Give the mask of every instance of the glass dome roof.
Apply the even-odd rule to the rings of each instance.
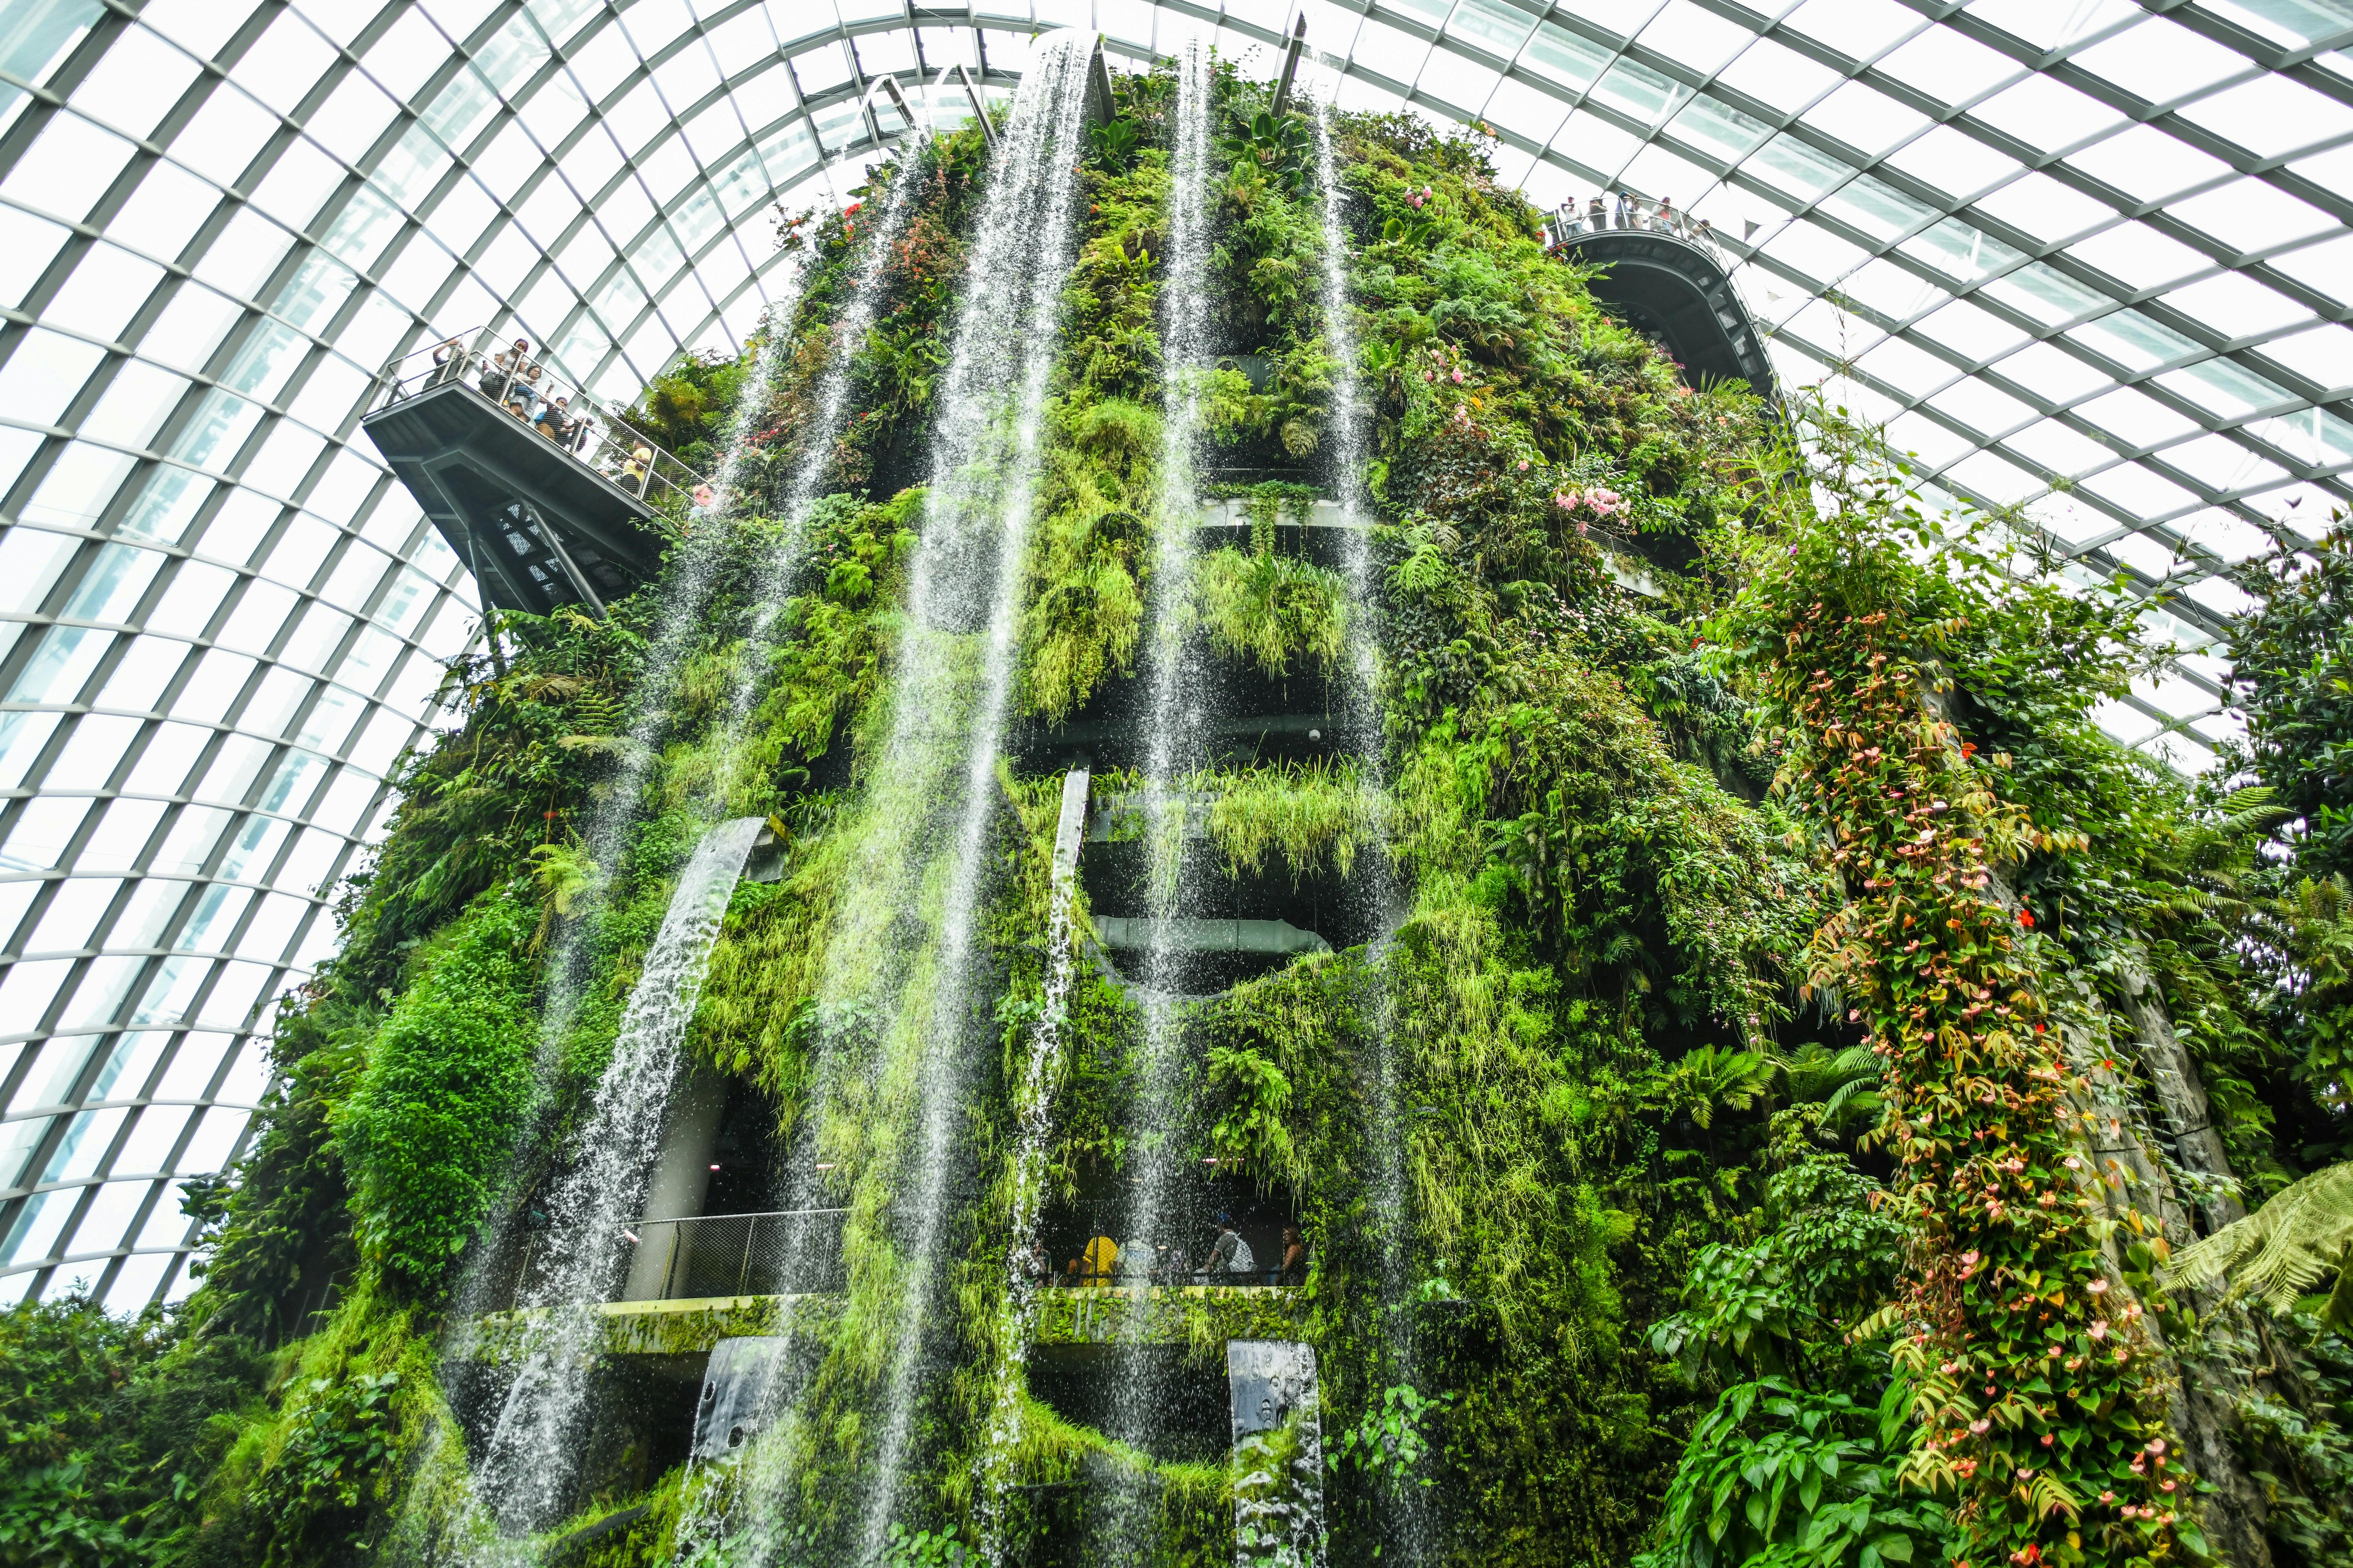
[[[1263,76],[1298,9],[1279,1],[1044,0],[945,5],[869,0],[11,0],[0,13],[0,1301],[78,1283],[123,1309],[188,1288],[177,1184],[234,1158],[264,1086],[269,1006],[332,945],[324,896],[382,824],[396,757],[437,716],[438,664],[476,635],[473,584],[356,428],[382,366],[422,343],[487,324],[533,337],[568,381],[624,399],[681,351],[732,351],[794,284],[772,213],[840,200],[903,123],[871,85],[888,73],[944,125],[970,110],[940,73],[958,62],[993,96],[1009,92],[1040,29],[1090,25],[1134,63],[1204,35]],[[1546,207],[1616,185],[1711,220],[1788,384],[1816,383],[1889,425],[1947,494],[2031,520],[2072,569],[2173,595],[2160,622],[2182,657],[2107,716],[2119,736],[2194,768],[2229,731],[2211,643],[2240,600],[2215,572],[2284,535],[2316,535],[2352,465],[2353,5],[2343,0],[1809,1],[1769,11],[1721,0],[1318,0],[1305,6],[1314,82],[1345,105],[1489,126],[1503,173]]]

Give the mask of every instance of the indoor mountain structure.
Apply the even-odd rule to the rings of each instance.
[[[2328,0],[0,0],[0,1568],[2353,1568],[2353,7]]]

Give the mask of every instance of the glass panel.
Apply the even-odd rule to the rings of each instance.
[[[85,1100],[126,1100],[140,1097],[144,1091],[169,1037],[157,1032],[142,1032],[123,1036],[116,1043],[87,1091]]]
[[[1522,58],[1522,63],[1544,76],[1580,90],[1598,79],[1613,57],[1613,51],[1548,22],[1538,25]]]
[[[97,1037],[55,1037],[35,1047],[37,1051],[7,1109],[14,1115],[34,1108],[64,1105],[73,1102],[75,1087],[97,1044]],[[0,1168],[0,1183],[5,1183],[10,1173]]]
[[[69,1124],[66,1132],[43,1166],[38,1181],[45,1184],[82,1180],[94,1173],[128,1114],[124,1108],[115,1107],[76,1113]]]
[[[35,1260],[49,1256],[58,1237],[80,1196],[79,1189],[64,1189],[37,1194],[28,1200],[4,1241],[0,1241],[0,1265]]]

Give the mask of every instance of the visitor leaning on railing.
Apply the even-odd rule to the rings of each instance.
[[[595,398],[562,381],[546,364],[533,356],[531,340],[520,337],[491,353],[488,343],[468,351],[462,336],[454,336],[391,363],[379,375],[385,387],[383,406],[443,385],[470,382],[483,396],[617,487],[648,500],[708,506],[712,493],[708,481],[596,405]],[[404,374],[403,367],[422,360],[427,362],[422,370]]]

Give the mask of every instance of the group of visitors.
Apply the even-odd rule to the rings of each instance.
[[[1599,234],[1610,229],[1660,231],[1705,245],[1713,240],[1712,226],[1707,219],[1693,220],[1688,214],[1676,211],[1669,198],[1662,197],[1653,205],[1619,187],[1609,194],[1596,193],[1581,212],[1574,200],[1563,205],[1553,221],[1556,244],[1580,233]]]
[[[569,395],[545,377],[543,367],[532,357],[530,341],[519,337],[511,347],[491,356],[482,364],[477,384],[482,391],[519,418],[566,450],[578,451],[586,438],[589,423],[586,416],[572,413]],[[453,338],[435,348],[432,357],[435,368],[430,385],[462,378],[469,356],[460,340]]]
[[[1195,1268],[1183,1243],[1156,1245],[1143,1237],[1120,1243],[1106,1233],[1098,1233],[1058,1273],[1042,1240],[1036,1243],[1025,1262],[1025,1272],[1035,1285],[1068,1287],[1109,1287],[1119,1283],[1299,1285],[1304,1283],[1308,1248],[1296,1225],[1282,1227],[1283,1256],[1279,1268],[1263,1269],[1229,1213],[1219,1213],[1213,1223],[1216,1235],[1205,1258]]]
[[[590,417],[571,408],[569,393],[560,388],[533,357],[528,338],[517,338],[511,346],[482,361],[476,384],[495,402],[563,449],[577,454],[586,446],[591,428]],[[616,469],[607,465],[607,472],[626,491],[643,497],[655,456],[649,446],[636,442]],[[459,339],[452,338],[432,351],[434,368],[428,386],[463,379],[470,356]]]

